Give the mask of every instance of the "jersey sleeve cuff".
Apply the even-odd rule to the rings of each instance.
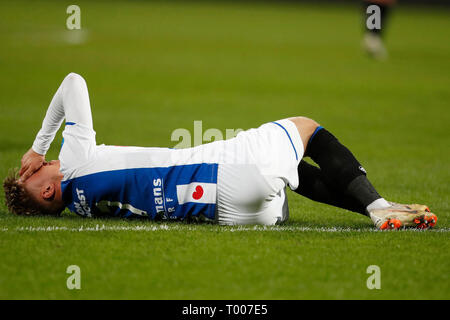
[[[41,155],[45,155],[47,151],[48,150],[46,150],[40,146],[35,142],[34,142],[32,146],[32,150],[37,153]]]

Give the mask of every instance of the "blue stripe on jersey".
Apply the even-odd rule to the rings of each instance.
[[[125,217],[147,216],[152,219],[159,217],[166,219],[184,219],[191,216],[204,216],[209,219],[215,219],[216,204],[188,202],[180,205],[177,198],[177,185],[189,184],[193,182],[217,184],[217,164],[200,163],[196,164],[165,167],[127,169],[99,172],[63,181],[61,185],[64,200],[70,210],[80,215],[89,216],[109,215]]]
[[[298,159],[298,155],[296,149],[290,136],[287,130],[280,124],[276,122],[271,122],[279,126],[284,130],[288,137],[294,150],[296,158],[297,161]]]

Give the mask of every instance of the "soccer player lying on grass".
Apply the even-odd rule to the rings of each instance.
[[[366,177],[366,172],[350,151],[329,132],[313,120],[303,117],[296,117],[264,124],[258,128],[241,132],[234,138],[185,149],[127,147],[96,145],[87,86],[83,78],[71,72],[62,82],[51,102],[40,130],[31,148],[23,157],[19,176],[14,172],[3,181],[7,205],[13,213],[27,215],[59,215],[66,207],[81,216],[145,217],[156,220],[214,221],[224,225],[258,224],[271,225],[286,221],[288,217],[288,206],[285,190],[287,186],[297,193],[313,200],[360,213],[370,217],[379,229],[397,229],[401,227],[427,228],[436,225],[437,218],[425,205],[405,205],[389,202],[380,196]],[[59,160],[46,162],[44,156],[65,118],[65,126]],[[310,157],[319,167],[308,164],[302,157]]]

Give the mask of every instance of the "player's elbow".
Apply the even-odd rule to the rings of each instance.
[[[71,72],[64,78],[63,83],[64,90],[65,92],[70,91],[76,92],[82,90],[86,90],[87,86],[86,82],[82,76],[76,73]]]
[[[76,83],[74,84],[80,83],[84,84],[85,82],[84,78],[80,75],[76,73],[72,72],[65,77],[64,82],[69,83]]]

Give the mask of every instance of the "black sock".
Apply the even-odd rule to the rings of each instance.
[[[366,171],[347,148],[340,143],[332,134],[320,126],[312,136],[306,148],[305,155],[309,157],[318,164],[322,172],[336,187],[343,194],[351,197],[357,201],[365,208],[374,201],[381,198],[381,197],[366,177]]]
[[[361,204],[357,199],[345,194],[323,173],[321,169],[308,163],[302,159],[298,167],[299,181],[299,187],[293,191],[312,200],[359,213],[366,215],[366,207]]]

